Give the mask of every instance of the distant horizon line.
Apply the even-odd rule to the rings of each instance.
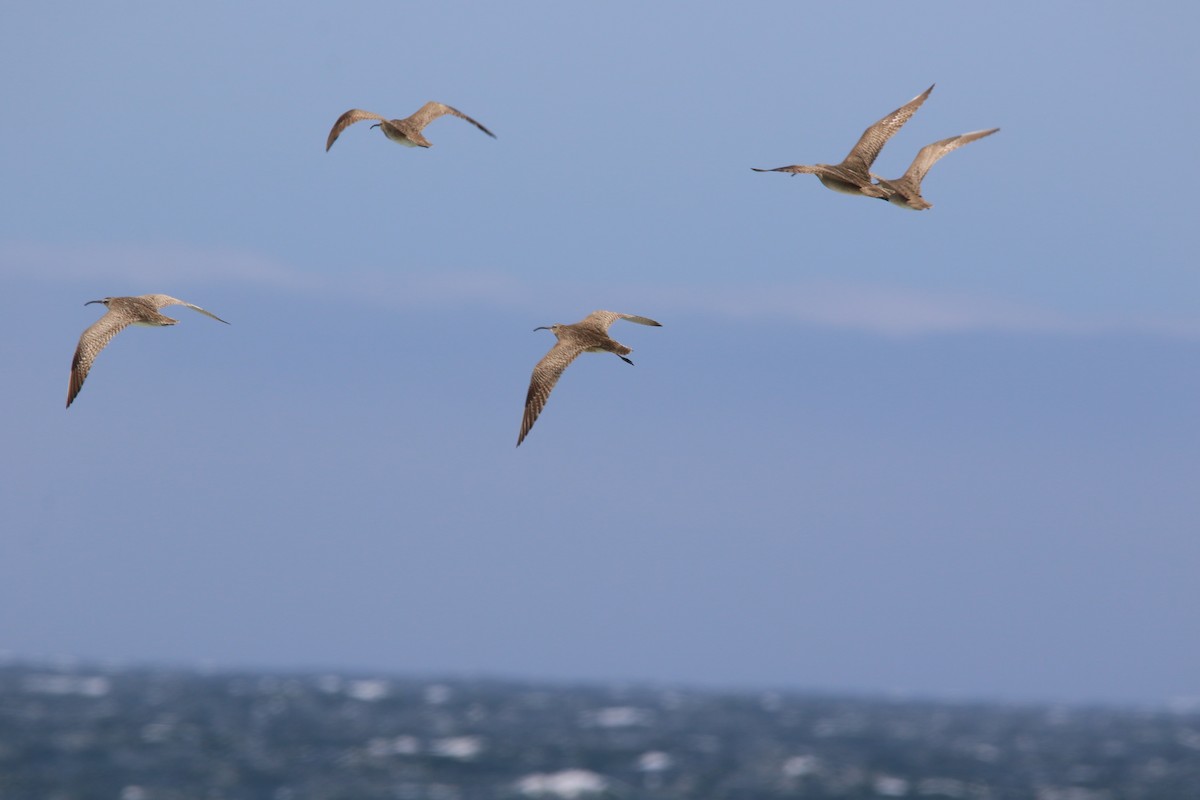
[[[1176,714],[1200,714],[1200,696],[1172,696],[1156,702],[1014,698],[959,692],[940,694],[900,690],[834,689],[827,688],[639,678],[558,677],[508,674],[502,671],[422,670],[406,671],[390,668],[295,666],[240,664],[207,659],[196,662],[173,660],[66,656],[20,656],[0,650],[0,670],[48,671],[57,675],[92,677],[144,672],[209,677],[280,677],[409,683],[474,683],[638,692],[690,692],[698,694],[748,697],[844,700],[913,704],[1078,710],[1147,711]]]

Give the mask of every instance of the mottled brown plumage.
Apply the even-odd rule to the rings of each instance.
[[[419,110],[408,118],[388,120],[374,113],[358,109],[352,109],[344,113],[334,124],[327,139],[326,151],[329,150],[343,130],[356,122],[369,119],[378,121],[378,126],[388,138],[408,147],[430,147],[431,143],[420,133],[430,122],[444,115],[453,115],[469,122],[491,137],[496,138],[494,134],[479,122],[451,107],[440,103],[431,101],[422,106]]]
[[[927,172],[937,161],[950,152],[964,145],[997,132],[999,128],[976,131],[944,139],[926,146],[921,149],[904,175],[899,178],[890,180],[880,178],[872,173],[872,176],[878,179],[878,185],[889,193],[889,202],[900,207],[915,210],[925,210],[933,206],[921,196],[921,183]]]
[[[142,296],[122,297],[107,297],[102,300],[90,301],[84,304],[102,303],[108,310],[104,315],[82,333],[73,357],[66,406],[69,407],[79,392],[97,355],[119,332],[130,325],[154,327],[174,325],[179,321],[159,313],[159,309],[172,305],[183,305],[226,324],[227,322],[202,308],[164,294],[150,294]]]
[[[533,330],[549,329],[557,336],[557,342],[534,368],[529,386],[521,428],[517,443],[518,447],[530,430],[545,405],[552,390],[565,370],[577,356],[584,352],[611,352],[630,364],[634,363],[626,357],[633,350],[608,336],[608,329],[615,320],[622,319],[647,326],[661,326],[659,322],[639,316],[599,310],[593,312],[578,323],[543,326]]]
[[[775,171],[796,174],[815,174],[826,188],[842,193],[887,199],[887,191],[872,183],[869,169],[890,137],[898,131],[924,102],[935,86],[931,85],[927,90],[867,128],[845,159],[838,164],[796,165],[771,169],[751,168],[760,172]]]

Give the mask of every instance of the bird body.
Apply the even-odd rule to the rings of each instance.
[[[874,184],[869,170],[884,145],[911,117],[934,89],[932,84],[927,90],[867,128],[844,160],[838,164],[794,165],[770,169],[751,168],[759,172],[775,171],[796,174],[816,174],[824,186],[840,193],[884,199],[888,198],[888,191]]]
[[[661,327],[660,323],[644,317],[600,310],[593,312],[579,322],[572,324],[557,324],[537,327],[533,330],[547,329],[554,333],[557,339],[555,344],[534,368],[527,395],[522,424],[517,444],[519,446],[530,430],[547,401],[552,390],[567,367],[583,352],[611,352],[627,363],[634,364],[626,357],[633,349],[618,342],[608,335],[608,329],[615,320],[622,319],[643,325]]]
[[[407,118],[389,120],[379,115],[359,109],[351,109],[339,117],[332,128],[327,139],[327,152],[345,129],[356,122],[369,119],[379,121],[373,127],[380,127],[387,138],[407,147],[429,147],[433,144],[427,140],[422,132],[429,123],[443,115],[454,115],[469,122],[494,139],[493,133],[477,121],[453,108],[438,102],[426,102],[416,113]]]
[[[150,294],[140,296],[112,297],[91,301],[85,304],[101,303],[109,310],[82,333],[73,357],[66,406],[69,408],[82,386],[97,355],[120,331],[129,326],[156,327],[175,325],[179,321],[161,313],[159,309],[171,305],[183,305],[223,323],[227,322],[202,308],[164,294]]]
[[[925,210],[933,206],[921,196],[921,182],[931,167],[945,155],[962,146],[997,132],[999,128],[976,131],[944,139],[926,146],[921,149],[904,175],[899,178],[890,180],[880,178],[872,174],[878,181],[878,185],[888,193],[888,201],[897,206],[912,210]]]
[[[388,139],[396,142],[406,147],[428,147],[432,145],[419,131],[413,130],[406,132],[404,128],[392,121],[382,119],[377,125]]]

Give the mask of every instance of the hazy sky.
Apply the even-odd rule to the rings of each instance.
[[[1,12],[0,265],[5,314],[0,318],[0,655],[156,662],[660,681],[1014,699],[1155,703],[1200,694],[1200,330],[1197,210],[1196,5],[1080,2],[942,5],[932,14],[897,5],[766,3],[260,3],[12,3]],[[924,181],[928,212],[830,193],[812,177],[754,173],[749,168],[840,161],[865,127],[936,82],[931,98],[884,150],[875,171],[897,177],[925,143],[996,125],[1002,132],[948,155]],[[638,366],[586,354],[567,372],[525,444],[514,450],[529,373],[554,340],[534,326],[575,321],[597,308],[651,316],[665,327],[612,326]],[[86,300],[156,291],[182,297],[231,321],[228,327],[178,307],[176,328],[127,330],[101,355],[75,405],[63,411],[72,348],[102,309]],[[430,125],[431,149],[403,149],[361,123],[323,151],[330,124],[351,106],[403,118],[429,99],[452,104],[491,128],[496,140],[451,117]]]

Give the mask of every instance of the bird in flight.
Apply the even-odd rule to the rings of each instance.
[[[230,324],[203,308],[164,294],[150,294],[141,296],[121,297],[107,297],[101,300],[90,301],[84,305],[99,303],[106,306],[107,312],[82,333],[73,357],[66,406],[69,408],[82,386],[97,355],[118,333],[130,325],[152,327],[175,325],[179,321],[159,313],[161,308],[172,305],[183,305],[223,323]]]
[[[601,310],[596,310],[577,323],[540,326],[534,330],[550,330],[557,338],[556,343],[538,363],[533,370],[529,387],[517,447],[523,441],[544,407],[552,390],[567,367],[583,352],[610,352],[632,365],[632,361],[626,357],[633,349],[612,339],[608,334],[608,329],[614,321],[621,319],[643,325],[661,327],[660,323],[644,317]]]
[[[424,104],[416,113],[404,119],[388,120],[379,115],[359,109],[351,109],[340,116],[333,126],[327,139],[326,149],[327,153],[341,133],[352,124],[364,120],[379,120],[372,128],[380,127],[387,138],[407,147],[429,147],[433,144],[425,138],[421,131],[431,122],[445,115],[453,115],[469,122],[491,137],[496,138],[494,134],[479,122],[457,110],[441,103],[432,101]]]
[[[932,84],[927,90],[867,128],[845,159],[838,164],[795,165],[769,169],[751,168],[759,172],[777,171],[795,174],[815,174],[824,186],[837,192],[883,199],[888,199],[888,191],[872,183],[870,168],[885,144],[911,117],[933,91]]]
[[[925,210],[933,206],[921,196],[921,183],[926,174],[943,156],[964,145],[995,133],[999,128],[976,131],[944,139],[926,146],[921,149],[904,175],[899,178],[888,180],[872,174],[878,181],[877,185],[889,192],[888,201],[900,207],[915,210]]]

